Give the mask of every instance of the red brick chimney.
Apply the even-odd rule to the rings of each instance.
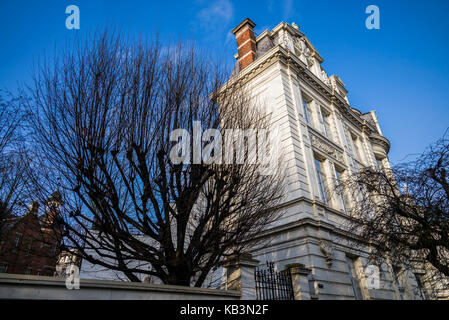
[[[245,20],[240,23],[237,27],[232,30],[232,32],[235,36],[237,44],[238,50],[238,58],[240,70],[242,70],[254,61],[256,56],[256,41],[253,28],[257,25],[247,17]]]

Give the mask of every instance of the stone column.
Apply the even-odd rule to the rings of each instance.
[[[307,268],[302,264],[296,263],[292,263],[294,264],[289,264],[284,267],[285,270],[289,270],[291,275],[294,294],[294,300],[311,300],[311,294],[309,288],[308,275],[310,274],[311,270]]]
[[[259,264],[259,261],[252,258],[251,254],[241,254],[239,255],[233,255],[223,262],[223,267],[227,268],[226,269],[227,281],[227,289],[232,290],[237,290],[241,292],[241,300],[257,300],[256,292],[254,271]]]

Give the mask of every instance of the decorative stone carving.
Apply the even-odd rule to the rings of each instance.
[[[329,79],[325,71],[323,70],[321,70],[321,74],[322,74],[323,81],[327,86],[331,86],[330,80]]]
[[[303,38],[296,37],[294,41],[295,48],[297,49],[297,53],[298,57],[305,53],[307,47]]]
[[[326,262],[329,267],[331,266],[333,261],[333,257],[334,247],[332,242],[328,240],[323,239],[321,240],[320,241],[320,249],[324,255],[326,259]]]
[[[314,56],[311,56],[307,58],[308,67],[311,68],[312,68],[315,62],[315,61],[313,57]]]
[[[331,77],[330,81],[331,85],[332,88],[336,91],[338,91],[337,87],[337,83],[336,82],[335,77]]]
[[[323,139],[319,138],[318,136],[312,133],[310,133],[311,138],[311,142],[314,147],[328,155],[334,159],[340,162],[344,162],[344,158],[343,153],[338,150]]]
[[[294,50],[294,45],[293,41],[288,33],[288,32],[283,31],[281,35],[280,33],[279,44],[280,44],[289,50],[292,51]]]
[[[304,51],[304,54],[307,59],[309,59],[311,56],[311,52],[309,48],[307,46]]]

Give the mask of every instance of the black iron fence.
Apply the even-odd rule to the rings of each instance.
[[[255,271],[255,280],[256,286],[257,300],[294,300],[294,295],[292,281],[289,269],[281,272],[274,271],[274,264],[271,262],[267,262],[267,268],[265,269],[257,268]]]

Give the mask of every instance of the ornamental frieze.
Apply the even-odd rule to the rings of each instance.
[[[344,162],[344,160],[343,153],[341,152],[336,148],[321,138],[311,132],[310,131],[311,142],[313,146],[314,147],[319,150],[326,154],[332,158],[340,162]]]

